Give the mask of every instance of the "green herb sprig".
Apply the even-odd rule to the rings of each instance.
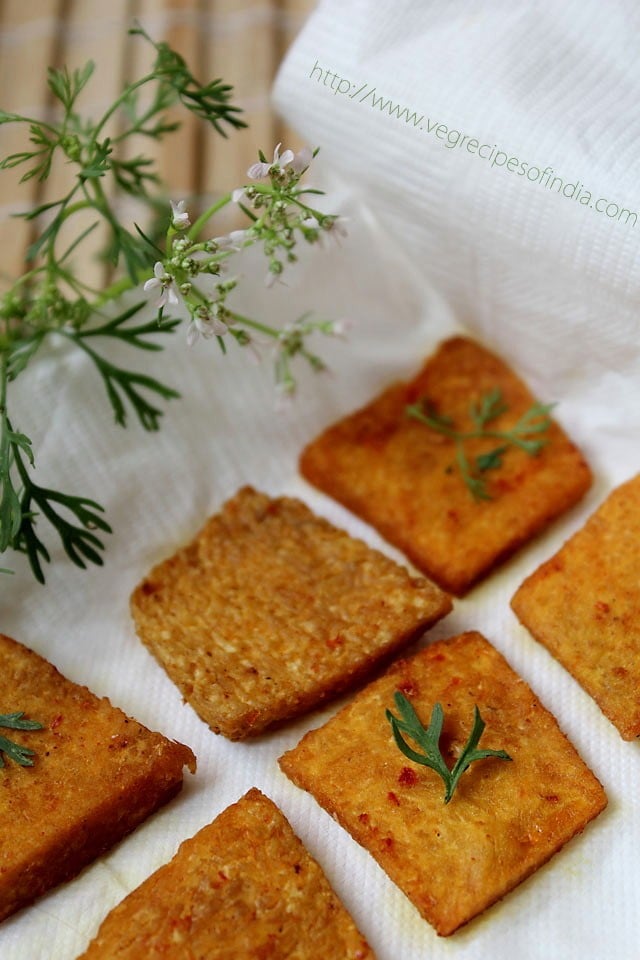
[[[325,369],[324,363],[306,345],[312,334],[341,335],[341,325],[306,315],[277,327],[238,313],[230,299],[240,279],[226,274],[235,254],[258,243],[267,258],[266,286],[274,285],[297,259],[297,243],[320,244],[325,238],[343,235],[341,219],[310,206],[308,195],[322,193],[299,184],[318,150],[275,150],[271,161],[260,151],[259,161],[245,172],[249,182],[216,200],[191,222],[184,200],[169,202],[151,159],[122,148],[131,138],[161,141],[181,127],[166,111],[180,105],[224,136],[246,126],[232,100],[232,88],[218,79],[200,84],[182,57],[167,44],[154,42],[140,26],[130,32],[153,46],[156,59],[149,73],[130,83],[97,120],[80,113],[81,98],[96,69],[91,61],[78,70],[49,69],[48,84],[55,106],[46,121],[0,110],[0,124],[22,124],[29,137],[24,149],[0,158],[0,169],[22,169],[22,181],[45,181],[59,163],[74,175],[63,196],[17,214],[41,229],[26,253],[25,271],[0,299],[0,554],[12,549],[26,554],[36,580],[45,583],[43,565],[52,559],[41,529],[43,520],[58,536],[67,555],[76,565],[101,564],[104,545],[100,535],[111,532],[100,505],[91,498],[45,488],[32,481],[35,458],[32,441],[17,425],[18,417],[9,412],[9,387],[30,365],[43,345],[54,334],[82,352],[101,380],[116,423],[126,427],[133,417],[149,432],[159,429],[165,402],[179,396],[177,390],[148,374],[115,364],[109,357],[110,343],[155,352],[183,321],[166,315],[176,306],[188,323],[186,343],[211,339],[225,355],[230,344],[256,353],[269,342],[277,389],[286,399],[296,391],[292,362],[298,357],[316,371]],[[107,229],[103,258],[121,273],[104,291],[91,288],[73,258],[79,248],[100,223]],[[137,302],[114,317],[107,304],[140,284],[155,299],[156,319],[146,323],[135,318],[146,302]],[[214,216],[231,203],[247,218],[247,228],[204,240],[200,236]],[[152,217],[148,228],[121,223],[116,211],[123,192],[147,207]],[[82,226],[70,242],[61,238],[81,213]],[[86,211],[95,219],[87,227]]]
[[[495,388],[482,395],[479,402],[470,404],[469,415],[475,427],[471,430],[460,431],[455,428],[451,417],[437,413],[427,400],[406,407],[406,414],[433,430],[454,440],[456,461],[465,484],[476,500],[491,500],[484,474],[490,471],[499,469],[503,464],[503,458],[511,446],[522,450],[531,456],[536,456],[549,441],[544,435],[551,426],[550,412],[555,404],[534,403],[509,430],[492,430],[489,425],[509,409],[499,389]],[[465,441],[487,437],[501,442],[498,446],[470,460],[465,449]]]
[[[444,721],[444,713],[440,703],[436,703],[433,708],[428,728],[422,725],[411,703],[401,691],[396,691],[394,695],[395,703],[401,718],[396,717],[390,710],[386,710],[386,717],[390,723],[396,744],[406,757],[435,771],[443,780],[445,787],[444,804],[449,803],[462,775],[473,762],[491,757],[503,760],[513,759],[503,750],[476,749],[486,725],[476,704],[474,711],[474,722],[470,736],[453,768],[449,769],[439,748],[439,743]],[[417,752],[405,740],[401,733],[406,733],[424,753]]]
[[[0,768],[5,766],[3,754],[21,766],[33,766],[35,751],[16,743],[3,735],[0,735]],[[24,712],[15,712],[10,714],[0,715],[0,727],[4,728],[30,731],[43,729],[43,725],[36,721],[24,719]]]

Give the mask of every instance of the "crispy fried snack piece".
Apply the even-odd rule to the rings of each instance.
[[[536,457],[516,448],[506,452],[501,469],[485,473],[492,500],[476,501],[464,483],[456,464],[455,442],[407,416],[406,406],[425,400],[437,414],[449,416],[458,430],[471,430],[470,405],[498,387],[508,408],[492,425],[498,430],[511,428],[535,401],[530,392],[501,360],[471,340],[458,337],[446,341],[411,382],[395,384],[363,408],[331,426],[304,450],[299,465],[305,478],[371,524],[390,542],[403,551],[419,569],[451,593],[462,596],[471,586],[582,497],[591,484],[591,473],[580,453],[555,422],[547,433],[549,443]],[[468,441],[465,447],[471,459],[496,447],[499,441],[483,438]]]
[[[0,920],[5,918],[60,882],[74,877],[83,867],[116,843],[180,790],[185,765],[195,772],[195,758],[189,749],[147,729],[86,689],[64,678],[50,663],[15,641],[0,634],[0,712],[24,711],[26,718],[39,721],[45,729],[38,731],[3,730],[12,740],[36,751],[33,768],[25,769],[8,760],[0,772]]]
[[[132,595],[132,610],[138,633],[203,720],[216,732],[237,740],[260,732],[269,725],[298,714],[347,688],[451,610],[451,599],[427,580],[410,577],[405,569],[316,516],[299,501],[287,498],[271,499],[247,487],[238,492],[187,546],[154,569]]]
[[[308,853],[276,805],[254,788],[188,841],[184,842],[171,862],[154,873],[107,916],[91,944],[79,960],[182,960],[188,956],[219,960],[259,960],[374,960],[374,955],[332,889],[318,864]]]
[[[511,606],[522,623],[564,666],[594,699],[626,741],[640,736],[640,595],[638,589],[640,562],[640,474],[615,490],[577,533],[551,558],[526,579],[512,599]]]
[[[284,754],[279,765],[295,784],[311,792],[315,798],[376,860],[441,936],[449,935],[499,899],[543,864],[607,805],[604,791],[547,711],[497,651],[479,633],[467,633],[432,645],[409,660],[399,661],[324,726],[307,734],[296,748]],[[451,764],[469,738],[476,703],[486,724],[479,748],[506,750],[513,762],[491,758],[477,761],[464,773],[448,806],[443,804],[444,784],[433,770],[407,759],[395,744],[385,710],[396,713],[393,696],[397,689],[405,694],[426,727],[435,702],[441,702],[446,718],[439,746]]]

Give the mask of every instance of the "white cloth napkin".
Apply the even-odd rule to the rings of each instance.
[[[180,388],[184,399],[170,403],[159,435],[113,426],[107,401],[87,360],[60,344],[39,356],[11,393],[12,420],[33,438],[42,481],[102,501],[113,526],[104,568],[80,572],[55,548],[46,588],[35,585],[18,557],[14,579],[0,584],[0,628],[43,654],[64,672],[151,726],[192,746],[199,760],[198,772],[177,800],[75,879],[0,926],[2,960],[70,960],[83,950],[106,911],[173,854],[178,844],[255,784],[279,804],[329,878],[381,960],[512,958],[580,960],[631,960],[637,953],[640,756],[636,744],[624,743],[588,696],[516,621],[507,604],[520,582],[579,526],[613,486],[639,470],[640,366],[635,308],[640,290],[639,227],[631,217],[619,221],[507,168],[509,158],[555,172],[623,209],[640,212],[640,187],[633,175],[640,134],[636,103],[640,80],[636,38],[640,15],[630,2],[492,3],[329,0],[321,4],[287,59],[276,86],[276,102],[312,143],[323,146],[312,175],[332,192],[321,208],[348,216],[349,240],[327,252],[308,251],[282,288],[264,291],[261,265],[246,257],[247,284],[236,300],[239,310],[282,323],[312,307],[322,315],[356,322],[349,343],[319,343],[334,374],[302,377],[301,394],[291,413],[274,412],[267,360],[256,371],[239,350],[222,359],[211,341],[186,348],[183,330],[161,355],[132,354],[128,363]],[[512,362],[542,399],[559,401],[557,416],[588,455],[597,481],[584,502],[465,599],[429,637],[480,628],[538,693],[606,787],[611,805],[601,817],[536,875],[450,941],[442,941],[364,851],[276,766],[278,756],[337,708],[332,704],[252,743],[232,744],[209,733],[135,636],[128,612],[128,595],[148,568],[190,538],[225,498],[246,481],[273,494],[294,492],[329,519],[401,560],[372,530],[297,478],[298,451],[326,424],[364,402],[396,376],[410,375],[441,338],[466,327]],[[502,166],[467,149],[473,139],[507,155]],[[426,117],[423,129],[388,112],[396,107]],[[444,146],[452,130],[468,138],[462,146]]]

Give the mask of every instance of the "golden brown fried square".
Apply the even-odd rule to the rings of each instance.
[[[320,867],[305,849],[276,805],[254,788],[191,839],[184,842],[171,862],[152,875],[107,916],[93,941],[79,960],[143,960],[162,956],[168,960],[182,960],[188,956],[219,960],[370,960],[375,957],[330,886]]]
[[[272,499],[247,487],[238,492],[207,524],[192,543],[155,568],[132,595],[132,610],[139,636],[164,667],[186,699],[213,730],[235,740],[256,734],[275,722],[297,715],[353,684],[451,610],[451,599],[424,578],[412,578],[402,567],[313,514],[302,502],[288,498]]]
[[[469,408],[491,390],[499,389],[508,409],[490,425],[499,430],[510,429],[535,401],[530,392],[501,360],[471,340],[458,337],[446,341],[411,382],[395,384],[363,408],[331,426],[304,450],[299,466],[304,477],[375,527],[387,540],[404,552],[419,569],[453,594],[463,595],[472,585],[581,498],[591,484],[591,473],[580,453],[555,422],[547,433],[548,443],[536,457],[516,448],[506,451],[501,468],[483,473],[491,500],[476,500],[466,487],[457,465],[454,441],[406,415],[406,406],[425,401],[436,414],[450,417],[458,430],[472,430]],[[498,440],[482,438],[465,443],[470,460],[501,445]]]
[[[511,605],[521,622],[564,666],[594,699],[626,741],[640,736],[640,475],[615,490],[577,533],[551,558],[526,579],[513,597]]]
[[[0,776],[0,920],[4,918],[60,882],[74,877],[84,866],[111,847],[181,789],[184,765],[195,771],[195,758],[188,748],[152,732],[85,688],[65,679],[49,662],[11,639],[0,634],[0,713],[24,712],[26,718],[42,723],[42,731],[1,730],[2,734],[36,752],[32,767],[20,767],[7,757]]]
[[[499,899],[543,864],[607,805],[604,791],[547,711],[499,653],[477,632],[435,643],[412,658],[397,662],[324,726],[307,734],[298,745],[279,760],[283,770],[297,785],[311,792],[315,798],[378,862],[440,935],[449,935]],[[443,781],[433,770],[406,757],[395,744],[385,710],[396,712],[394,691],[404,692],[426,728],[435,703],[443,705],[445,720],[439,747],[450,764],[458,756],[471,731],[475,703],[487,725],[478,748],[508,751],[512,762],[492,758],[475,761],[462,776],[451,801],[445,806]]]

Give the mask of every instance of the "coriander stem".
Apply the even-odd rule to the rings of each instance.
[[[291,197],[292,202],[298,206],[306,212],[311,214],[320,224],[325,217],[325,214],[306,204],[298,200],[294,197]]]
[[[526,449],[527,445],[524,441],[520,440],[518,436],[508,431],[494,431],[481,429],[465,432],[460,432],[441,423],[432,420],[414,411],[411,415],[435,431],[456,441],[463,441],[471,439],[487,438],[501,440],[508,440],[521,448]]]
[[[70,206],[64,208],[64,213],[60,212],[60,219],[61,223],[68,219],[72,215],[80,210],[95,206],[90,201],[85,199],[85,200],[78,201]]]
[[[40,119],[37,120],[31,117],[23,116],[24,115],[11,114],[11,120],[7,122],[27,123],[33,126],[39,126],[48,130],[57,137],[59,134],[59,130],[50,124]],[[0,111],[1,114],[5,111]]]
[[[96,143],[98,136],[109,119],[133,91],[142,86],[151,80],[155,79],[155,74],[148,74],[139,80],[133,83],[129,84],[123,92],[114,102],[105,113],[93,131],[93,142]]]
[[[465,433],[459,433],[455,435],[458,440],[463,441],[468,439],[483,438],[489,438],[499,440],[505,440],[522,449],[528,450],[528,442],[520,439],[517,434],[510,431],[490,431],[482,429],[481,430]]]
[[[279,331],[273,328],[244,316],[235,312],[231,311],[231,315],[236,321],[245,325],[257,331],[274,338],[278,338]]]
[[[186,234],[189,239],[194,239],[210,218],[227,204],[231,202],[232,196],[231,191],[221,197],[199,216],[192,225]]]
[[[136,122],[130,127],[118,135],[111,139],[111,143],[114,145],[119,143],[128,137],[136,133],[145,135],[144,124],[158,112],[157,102],[155,100],[141,117],[137,118]]]

